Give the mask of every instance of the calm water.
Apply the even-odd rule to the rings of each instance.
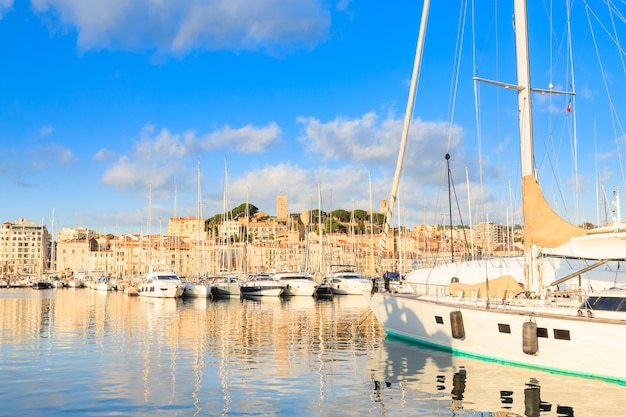
[[[0,289],[0,414],[4,416],[103,415],[142,416],[333,416],[338,415],[417,416],[625,416],[626,387],[593,380],[548,374],[532,370],[473,360],[385,338],[363,296],[348,296],[327,300],[299,297],[286,300],[267,298],[261,300],[152,300],[116,292],[104,293],[86,289],[37,290],[27,289]]]

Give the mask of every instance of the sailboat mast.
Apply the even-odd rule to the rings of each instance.
[[[387,205],[383,228],[379,248],[379,257],[377,269],[380,265],[385,246],[397,193],[404,157],[412,114],[414,101],[419,74],[427,24],[430,1],[425,0],[423,6],[422,14],[413,70],[411,83],[405,116],[401,141],[392,188]]]
[[[204,269],[203,261],[201,261],[204,254],[203,243],[201,246],[201,242],[203,242],[202,236],[202,232],[203,228],[201,223],[202,221],[202,207],[201,184],[201,170],[200,160],[197,161],[197,202],[196,225],[196,231],[197,235],[196,244],[196,274],[199,279]]]
[[[532,131],[532,115],[531,94],[530,71],[528,40],[527,7],[526,0],[515,0],[514,4],[515,8],[515,13],[514,17],[515,29],[518,96],[518,102],[521,156],[521,167],[522,177],[534,174],[533,140]]]
[[[321,200],[321,188],[318,182],[318,222],[319,244],[319,250],[320,254],[319,259],[319,270],[321,274],[324,274],[324,261],[323,263],[324,256],[324,252],[323,233],[322,229]]]
[[[445,156],[447,167],[448,194],[449,216],[450,236],[449,240],[450,244],[451,254],[451,261],[454,262],[454,248],[453,235],[452,212],[452,206],[451,183],[451,174],[449,161],[450,159],[450,154],[447,153]]]
[[[368,175],[369,185],[369,208],[370,214],[369,212],[370,226],[370,272],[372,276],[375,276],[374,253],[374,232],[373,221],[372,190],[371,175],[371,171]]]

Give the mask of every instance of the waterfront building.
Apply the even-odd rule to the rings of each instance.
[[[473,227],[474,243],[479,247],[490,249],[508,243],[509,235],[507,228],[503,225],[491,222],[481,222]]]
[[[200,239],[199,236],[204,235],[204,227],[205,219],[200,217],[193,216],[189,217],[176,217],[170,218],[167,227],[166,235],[172,237],[190,238],[193,237]]]
[[[287,196],[279,195],[276,199],[276,217],[260,211],[249,217],[239,214],[236,219],[212,223],[210,237],[202,217],[173,217],[168,220],[166,235],[125,234],[117,236],[110,234],[98,234],[84,227],[64,228],[58,233],[55,252],[57,270],[68,277],[77,270],[83,269],[93,276],[105,275],[125,279],[138,278],[147,272],[151,260],[166,261],[181,277],[196,277],[228,273],[244,275],[248,273],[288,269],[324,273],[331,264],[354,264],[361,273],[372,275],[387,270],[409,271],[416,263],[445,256],[466,256],[472,248],[482,255],[494,255],[513,245],[507,241],[507,227],[493,223],[480,223],[471,230],[466,227],[421,224],[410,230],[404,227],[390,228],[381,248],[381,229],[362,216],[358,219],[337,216],[332,220],[333,232],[320,236],[318,228],[329,224],[328,213],[310,210],[290,215],[287,210]],[[33,269],[44,271],[50,267],[50,245],[46,234],[45,251],[24,257],[24,251],[31,246],[14,247],[9,245],[18,229],[19,221],[15,223],[6,222],[0,229],[0,265],[4,273],[15,271],[18,265],[31,264]],[[381,211],[386,210],[386,200],[380,200]],[[29,227],[43,228],[31,222]]]
[[[56,248],[56,260],[57,270],[68,277],[79,270],[83,270],[89,274],[89,265],[90,253],[98,249],[97,241],[93,238],[85,234],[80,235],[66,234],[63,240],[58,240]],[[66,239],[70,236],[76,236],[79,238],[73,239]]]
[[[0,226],[0,261],[3,274],[12,275],[26,275],[39,276],[49,269],[50,261],[50,242],[48,230],[45,225],[41,225],[22,219],[18,219],[15,223],[5,222]]]

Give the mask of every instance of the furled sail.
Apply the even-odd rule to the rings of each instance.
[[[570,241],[572,238],[586,235],[587,231],[566,221],[554,212],[546,200],[538,183],[534,175],[523,176],[522,183],[524,222],[524,233],[525,251],[529,251],[528,250],[532,244],[544,248],[556,248]]]

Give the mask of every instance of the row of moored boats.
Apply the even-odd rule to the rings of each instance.
[[[364,277],[352,267],[344,265],[333,267],[328,275],[316,282],[315,275],[304,272],[284,272],[251,274],[244,280],[234,277],[220,277],[199,279],[194,281],[181,279],[174,271],[165,264],[152,264],[149,271],[141,281],[135,285],[128,285],[106,276],[93,280],[86,276],[79,274],[67,281],[56,280],[34,281],[31,287],[39,289],[69,287],[77,288],[86,287],[101,291],[107,291],[123,289],[126,294],[158,298],[171,298],[186,297],[205,298],[258,296],[311,296],[360,295],[371,292],[374,283],[370,278]]]

